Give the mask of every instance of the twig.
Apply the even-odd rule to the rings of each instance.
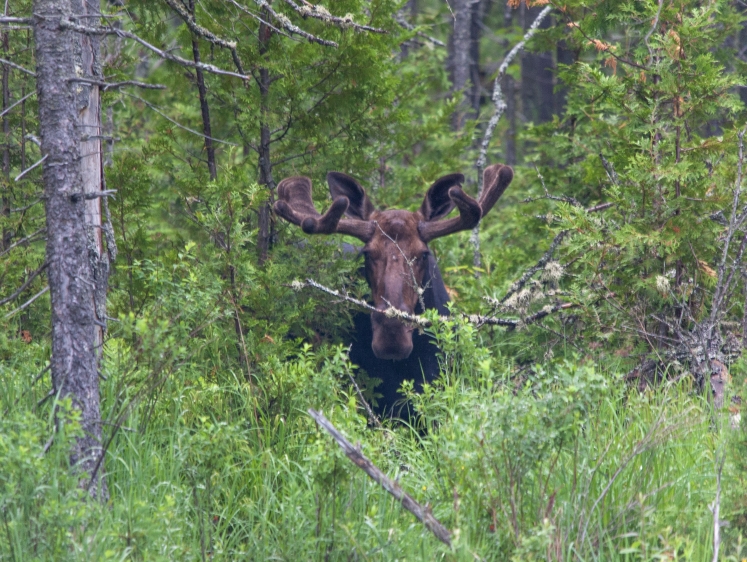
[[[192,33],[203,38],[209,42],[231,51],[232,58],[237,69],[242,75],[246,74],[240,59],[238,55],[236,42],[227,41],[222,39],[203,27],[197,24],[194,15],[187,11],[181,3],[174,0],[164,0],[180,16]]]
[[[47,268],[49,264],[46,260],[38,269],[34,271],[24,283],[12,294],[4,299],[0,300],[0,306],[4,305],[14,300],[32,283],[35,278]]]
[[[22,103],[28,99],[36,94],[36,91],[32,91],[32,92],[28,94],[11,105],[4,110],[0,113],[0,118],[4,116],[12,110],[13,108]]]
[[[207,136],[197,131],[179,123],[158,109],[157,107],[146,100],[134,94],[125,93],[125,95],[135,98],[147,105],[151,109],[158,114],[176,126],[191,133],[199,136],[203,138],[210,138],[212,141],[232,146],[238,147],[239,145],[235,143]]]
[[[46,227],[43,227],[35,232],[12,244],[2,252],[0,252],[0,257],[2,257],[11,251],[11,250],[20,245],[31,242],[33,238],[42,233],[46,231]]]
[[[4,316],[4,319],[8,319],[29,306],[38,298],[44,294],[49,290],[49,286],[47,285],[39,292],[23,304],[9,313]]]
[[[522,289],[534,274],[545,267],[552,258],[556,250],[564,238],[570,231],[568,230],[561,230],[554,238],[549,248],[536,264],[524,272],[520,279],[513,283],[505,295],[499,302],[501,304],[505,303],[511,295]]]
[[[46,160],[49,154],[45,154],[42,158],[25,170],[21,172],[18,176],[15,177],[14,181],[17,182],[22,178],[29,172],[36,168]]]
[[[306,0],[302,0],[303,6],[300,6],[292,0],[284,0],[289,5],[298,13],[304,17],[309,17],[321,20],[327,23],[332,23],[344,28],[352,28],[361,31],[365,31],[383,34],[389,33],[386,30],[356,23],[350,17],[340,17],[332,15],[323,7],[312,4]]]
[[[433,516],[429,505],[422,506],[401,488],[398,484],[387,477],[384,473],[362,454],[359,448],[354,447],[321,413],[309,408],[308,413],[316,422],[332,436],[350,460],[397,500],[420,521],[443,543],[451,548],[451,535],[448,529]]]
[[[447,45],[441,41],[420,31],[417,31],[415,26],[406,21],[401,12],[396,12],[394,19],[400,26],[409,31],[415,31],[417,36],[421,37],[425,39],[435,45],[442,47],[446,47]]]
[[[27,74],[33,77],[36,77],[36,73],[30,70],[29,70],[22,66],[2,58],[0,58],[0,63],[11,67]]]
[[[609,178],[614,185],[619,185],[619,178],[612,164],[605,158],[603,154],[600,153],[599,156]]]
[[[111,83],[104,81],[85,78],[76,78],[78,77],[69,79],[70,82],[78,82],[86,84],[100,86],[102,91],[106,91],[111,89],[115,89],[128,86],[133,86],[144,89],[149,89],[162,90],[167,89],[167,86],[160,84],[152,84],[131,80]]]
[[[221,69],[213,65],[204,63],[197,63],[169,53],[152,45],[137,35],[123,30],[109,27],[93,27],[81,26],[63,18],[60,23],[61,28],[84,34],[97,35],[116,35],[117,37],[130,39],[135,41],[156,54],[161,58],[185,66],[193,68],[199,68],[203,70],[214,74],[230,76],[248,80],[252,78],[251,75],[241,74]]]
[[[512,61],[536,32],[542,22],[552,9],[549,5],[540,12],[529,28],[521,41],[514,46],[504,59],[500,66],[494,82],[492,98],[494,106],[494,112],[487,125],[481,144],[479,155],[476,162],[478,191],[478,201],[484,188],[482,174],[487,161],[487,151],[497,124],[507,107],[501,90],[500,83]],[[479,236],[480,222],[472,230],[470,240],[474,248],[474,255],[473,262],[476,268],[481,264]]]
[[[103,190],[92,192],[85,193],[84,198],[87,200],[92,200],[97,198],[108,197],[112,197],[118,192],[114,188],[109,190]]]
[[[658,0],[658,8],[654,20],[650,29],[644,38],[644,42],[649,52],[652,62],[654,57],[653,52],[648,42],[651,36],[655,30],[658,25],[659,19],[663,5],[663,0]]]

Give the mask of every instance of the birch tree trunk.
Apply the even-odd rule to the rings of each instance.
[[[95,497],[106,499],[107,491],[100,459],[102,454],[100,402],[97,357],[103,338],[104,313],[101,306],[106,294],[108,267],[102,267],[101,198],[92,193],[102,189],[100,102],[98,87],[78,83],[75,78],[101,79],[98,39],[74,33],[60,28],[62,18],[74,19],[86,25],[98,24],[99,0],[35,0],[33,5],[41,145],[44,160],[43,175],[47,230],[47,258],[52,311],[52,347],[51,368],[53,387],[58,399],[70,398],[74,409],[78,410],[83,434],[77,438],[70,453],[71,466],[85,475],[81,481]]]

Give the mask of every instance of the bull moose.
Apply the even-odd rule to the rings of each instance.
[[[415,380],[417,390],[426,382],[431,382],[438,374],[437,350],[427,337],[414,333],[413,327],[383,313],[389,306],[411,314],[422,312],[423,307],[437,309],[445,315],[448,297],[435,260],[429,251],[428,243],[439,237],[474,228],[496,203],[513,179],[512,167],[496,164],[485,169],[483,176],[483,192],[478,202],[461,189],[465,178],[461,173],[442,176],[431,185],[419,210],[415,212],[403,210],[376,210],[358,181],[344,173],[328,172],[327,179],[333,203],[323,216],[313,207],[311,179],[302,176],[286,178],[277,187],[278,199],[274,205],[276,213],[308,234],[344,234],[355,237],[365,244],[361,251],[365,259],[365,275],[371,289],[373,305],[379,312],[372,312],[369,319],[356,318],[357,338],[351,351],[351,360],[372,375],[383,380],[382,398],[379,402],[379,411],[392,414],[398,401],[398,390],[404,379]],[[459,216],[445,219],[456,206]]]

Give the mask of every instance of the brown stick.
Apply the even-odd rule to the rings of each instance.
[[[326,419],[322,413],[309,408],[308,413],[317,423],[331,435],[342,449],[348,458],[397,500],[420,521],[443,543],[451,548],[451,535],[448,529],[434,517],[428,505],[423,506],[416,501],[395,482],[390,479],[355,447]]]

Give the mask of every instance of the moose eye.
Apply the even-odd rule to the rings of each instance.
[[[430,252],[428,251],[422,252],[421,259],[425,261],[429,258],[430,254]]]

